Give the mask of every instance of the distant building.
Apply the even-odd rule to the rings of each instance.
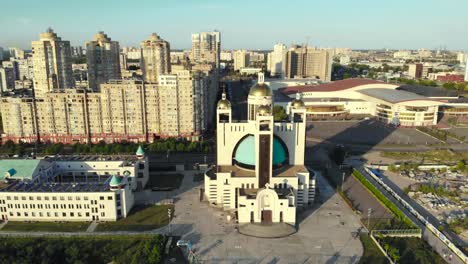
[[[432,51],[425,49],[419,49],[418,52],[418,57],[423,58],[428,58],[432,57]]]
[[[4,60],[4,50],[1,46],[0,49],[0,61]]]
[[[119,42],[113,41],[102,31],[96,34],[93,40],[86,43],[86,47],[88,82],[89,88],[95,91],[99,91],[100,85],[114,79],[121,79],[120,60],[119,56],[120,54]]]
[[[282,78],[284,77],[283,64],[287,50],[286,46],[281,43],[277,43],[279,44],[275,44],[272,52],[268,53],[267,61],[267,70],[271,72],[269,73],[273,76],[277,76]]]
[[[248,67],[244,67],[246,68],[241,68],[239,71],[240,74],[243,75],[257,75],[257,74],[262,72],[262,68]]]
[[[340,59],[340,64],[343,65],[348,65],[350,62],[351,61],[350,56],[346,56],[348,55],[344,56],[341,56]]]
[[[82,49],[84,48],[80,46],[75,46],[77,47],[71,47],[72,52],[72,56],[75,57],[80,57],[85,55],[86,53],[86,49]]]
[[[466,52],[461,52],[457,53],[457,61],[462,64],[465,63],[468,58],[468,56]]]
[[[127,59],[132,60],[139,61],[141,58],[141,50],[140,48],[130,47],[124,47],[122,50],[122,51],[125,55],[126,53]]]
[[[15,59],[24,59],[25,57],[25,51],[19,48],[11,47],[13,48],[9,48],[10,57],[11,57]]]
[[[171,72],[170,51],[170,43],[162,39],[154,32],[148,39],[141,42],[141,68],[143,75],[144,80],[151,83],[155,83],[158,82],[159,76],[170,73]]]
[[[424,65],[422,71],[421,76],[422,74],[422,78],[427,78],[429,75],[430,74],[433,72],[433,67],[431,66]]]
[[[295,78],[299,77],[306,78],[315,77],[324,81],[330,81],[332,72],[332,57],[327,50],[321,50],[313,48],[305,47],[294,47],[287,51],[284,63],[285,73],[285,78]]]
[[[212,32],[204,32],[192,34],[192,50],[191,57],[193,62],[202,63],[207,62],[211,63],[215,63],[216,68],[219,69],[220,58],[221,48],[221,34],[217,30]]]
[[[2,93],[5,92],[11,91],[15,89],[15,73],[13,69],[12,68],[8,68],[0,67],[0,90]]]
[[[467,82],[468,82],[468,57],[466,58],[465,67],[465,72],[464,81]]]
[[[71,64],[71,53],[70,42],[63,40],[49,28],[46,32],[40,34],[40,40],[32,42],[33,61],[34,71],[34,89],[37,97],[42,97],[46,92],[59,91],[75,87],[74,86],[74,82]]]
[[[4,68],[8,68],[12,69],[15,80],[18,80],[19,78],[19,69],[18,64],[14,59],[9,61],[4,61],[3,60],[2,65]]]
[[[250,53],[245,50],[235,50],[233,54],[234,66],[234,70],[237,71],[238,71],[249,66],[250,64]]]
[[[423,75],[423,64],[419,63],[417,64],[410,64],[408,70],[408,76],[414,79],[420,79]]]
[[[10,58],[10,60],[14,60],[17,64],[18,70],[18,80],[25,80],[23,79],[32,80],[34,76],[33,57],[29,56],[24,59],[14,59]]]
[[[393,56],[396,59],[410,59],[414,56],[412,56],[412,52],[407,50],[401,50],[399,51],[394,53]]]
[[[437,81],[444,82],[453,82],[460,83],[465,81],[464,75],[460,74],[450,74],[446,73],[445,75],[438,75],[436,78]]]
[[[232,61],[233,59],[233,55],[231,51],[222,51],[220,54],[220,60],[223,61]]]

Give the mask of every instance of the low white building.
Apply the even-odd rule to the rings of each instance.
[[[114,221],[127,216],[134,204],[134,191],[141,189],[146,185],[149,177],[147,160],[141,147],[137,150],[137,158],[129,157],[124,161],[113,160],[109,157],[95,157],[91,159],[84,157],[56,157],[39,160],[0,160],[0,177],[3,181],[0,187],[0,213],[2,220],[19,221]]]
[[[375,116],[378,119],[386,123],[391,123],[397,125],[413,127],[414,126],[429,126],[436,125],[439,110],[439,106],[448,104],[441,98],[434,98],[428,97],[400,89],[398,85],[390,84],[378,81],[366,79],[349,79],[318,85],[290,86],[280,90],[282,93],[292,98],[299,96],[304,101],[307,111],[307,116],[311,118],[320,118],[350,114]]]
[[[284,223],[294,226],[296,222],[296,212],[298,208],[304,208],[313,202],[315,195],[315,176],[304,165],[305,136],[306,126],[304,104],[299,100],[295,103],[290,115],[290,121],[274,122],[272,112],[273,106],[272,91],[263,81],[263,74],[259,74],[259,82],[251,88],[248,97],[248,121],[232,121],[231,105],[224,94],[217,106],[217,165],[206,172],[205,177],[205,196],[209,203],[230,212],[234,213],[239,224],[247,224]]]

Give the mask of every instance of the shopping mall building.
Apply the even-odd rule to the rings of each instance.
[[[456,92],[437,87],[403,86],[367,79],[356,78],[337,81],[329,83],[283,87],[276,91],[282,99],[282,104],[288,109],[292,106],[292,98],[301,98],[306,107],[306,111],[308,119],[320,119],[332,117],[345,117],[351,115],[373,116],[386,123],[410,127],[419,126],[435,126],[443,114],[452,115],[468,115],[468,102],[463,98],[459,98]]]

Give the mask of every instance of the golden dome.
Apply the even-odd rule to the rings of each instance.
[[[218,101],[217,106],[218,109],[227,109],[231,107],[231,102],[226,99],[222,99]]]
[[[225,91],[223,91],[221,100],[218,101],[217,108],[220,109],[227,109],[231,107],[230,101],[228,100],[227,100]]]
[[[109,41],[112,39],[108,38],[107,33],[106,35],[103,31],[99,31],[96,35],[95,33],[94,40],[97,41]]]
[[[305,106],[304,102],[300,99],[293,99],[295,100],[291,101],[291,106],[294,108],[300,108],[305,107]]]
[[[249,92],[249,96],[257,96],[259,97],[272,96],[272,92],[268,85],[267,85],[264,83],[258,83],[251,87],[251,88]]]
[[[271,111],[270,107],[266,105],[263,105],[259,107],[257,113],[261,115],[267,115],[271,113]]]

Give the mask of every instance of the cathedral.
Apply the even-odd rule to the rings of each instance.
[[[290,103],[288,108],[289,116],[288,120],[282,121],[274,121],[273,110],[274,103],[272,90],[264,82],[263,74],[259,74],[258,82],[249,90],[247,120],[232,120],[232,113],[231,104],[223,93],[222,98],[217,105],[217,164],[205,173],[205,197],[211,205],[233,213],[239,224],[267,224],[284,223],[295,226],[297,210],[304,208],[313,202],[315,195],[315,181],[314,172],[310,172],[304,164],[304,160],[306,125],[306,109],[302,100],[297,98]]]

